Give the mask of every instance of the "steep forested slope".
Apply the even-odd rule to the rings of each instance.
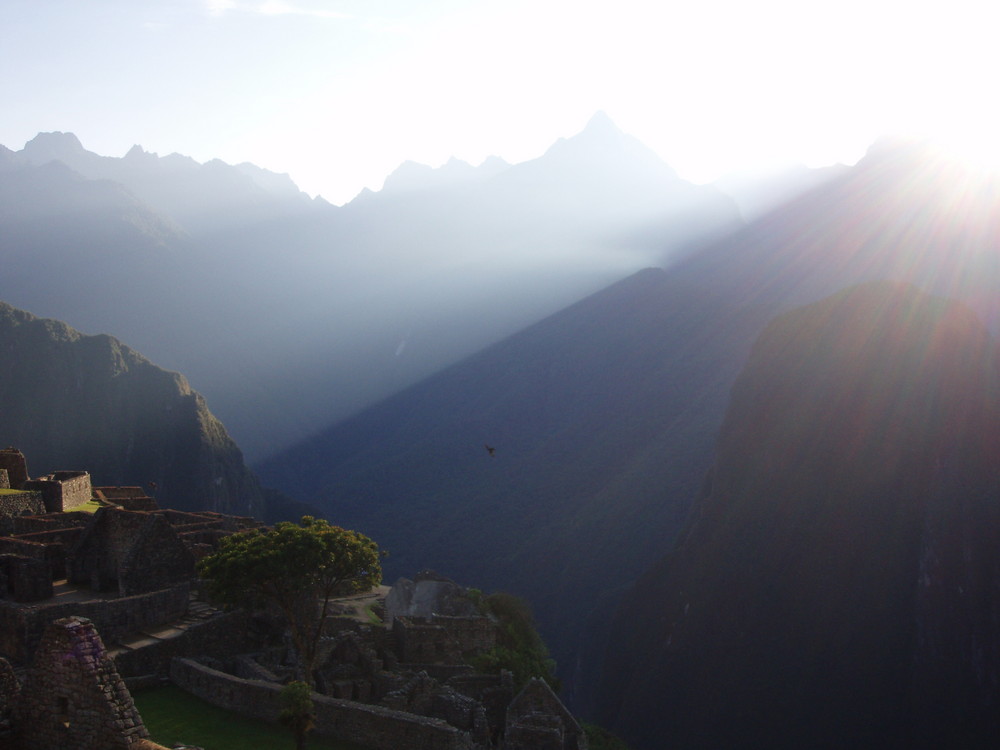
[[[333,518],[361,527],[391,548],[390,571],[405,573],[425,561],[454,576],[468,569],[487,585],[506,587],[530,598],[577,709],[589,710],[587,688],[597,681],[585,671],[601,658],[616,597],[641,570],[669,550],[712,458],[712,442],[725,411],[729,389],[756,335],[774,314],[872,277],[909,280],[964,299],[989,321],[996,315],[1000,280],[997,250],[1000,215],[990,186],[949,165],[924,147],[883,143],[853,169],[721,241],[710,243],[667,272],[646,272],[590,298],[326,432],[260,468],[269,482],[325,507]],[[498,449],[490,460],[484,442]]]
[[[674,550],[639,581],[619,611],[600,696],[606,722],[640,747],[716,748],[753,747],[986,747],[996,740],[1000,694],[995,678],[1000,666],[1000,463],[1000,371],[995,343],[969,309],[905,286],[876,282],[777,317],[760,336],[733,390],[709,479]]]
[[[209,411],[202,396],[192,390],[181,375],[161,369],[110,336],[85,336],[61,322],[35,317],[0,302],[0,443],[19,447],[29,459],[29,469],[34,477],[57,470],[82,469],[89,471],[96,484],[146,486],[150,481],[156,484],[155,495],[163,506],[184,509],[205,509],[246,515],[263,513],[263,496],[259,484],[243,463],[242,454],[219,421]]]
[[[730,383],[746,353],[745,346],[769,312],[744,309],[727,313],[726,299],[708,299],[703,292],[669,280],[665,271],[652,269],[640,273],[516,335],[258,467],[262,480],[323,508],[331,519],[369,534],[391,553],[384,563],[389,576],[408,575],[423,566],[529,597],[571,692],[578,674],[596,662],[598,635],[618,591],[652,560],[681,521],[710,461],[710,447]],[[719,329],[719,315],[730,321]]]

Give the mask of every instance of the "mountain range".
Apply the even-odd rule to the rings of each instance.
[[[995,664],[996,643],[985,633],[997,610],[995,487],[988,459],[995,400],[991,332],[1000,325],[1000,213],[992,180],[954,165],[928,144],[885,139],[855,166],[796,178],[810,189],[755,217],[774,197],[738,206],[716,190],[688,183],[602,115],[533,162],[402,166],[384,185],[339,208],[303,196],[283,178],[260,170],[132,152],[121,161],[87,154],[71,135],[42,136],[19,153],[0,149],[0,298],[119,336],[166,366],[189,374],[248,451],[263,482],[378,540],[390,553],[384,566],[388,579],[424,568],[529,598],[575,711],[601,717],[638,746],[740,747],[747,736],[766,743],[829,746],[899,740],[903,717],[918,719],[904,739],[954,726],[974,738],[989,724],[962,704],[996,700],[969,668]],[[959,698],[945,700],[936,685],[952,680]],[[697,591],[697,633],[684,629]],[[843,537],[857,560],[836,557]],[[781,565],[801,561],[801,582]]]
[[[718,437],[714,464],[673,550],[638,581],[620,608],[613,630],[629,634],[611,643],[602,688],[603,719],[641,747],[715,748],[726,747],[924,747],[991,747],[998,729],[1000,638],[996,620],[1000,605],[1000,465],[1000,352],[979,318],[964,306],[898,283],[872,282],[777,317],[761,332],[737,381]]]
[[[267,456],[645,266],[667,261],[704,237],[729,230],[741,218],[734,202],[719,191],[686,183],[650,151],[598,114],[579,135],[559,141],[540,158],[513,166],[494,158],[476,168],[454,161],[437,170],[404,164],[379,192],[364,194],[342,208],[303,196],[287,178],[249,165],[199,164],[177,154],[161,157],[136,147],[120,159],[88,153],[71,133],[40,134],[20,151],[0,150],[0,234],[7,273],[0,277],[0,299],[42,316],[68,321],[85,332],[113,334],[169,369],[183,372],[205,397],[252,460]]]
[[[987,196],[921,144],[883,142],[854,168],[667,268],[646,270],[550,317],[256,467],[265,481],[386,543],[390,575],[422,563],[454,576],[466,570],[485,586],[506,586],[528,596],[559,664],[568,699],[583,713],[599,708],[591,690],[605,649],[617,636],[610,624],[620,598],[636,576],[669,550],[712,463],[715,437],[723,419],[731,388],[757,335],[774,315],[867,280],[886,278],[909,282],[962,299],[986,321],[996,320],[998,279],[995,250],[997,212]],[[496,448],[492,459],[483,444]]]
[[[27,456],[32,477],[63,470],[87,469],[96,484],[139,486],[157,497],[164,507],[261,516],[265,514],[265,494],[255,476],[246,467],[239,449],[183,376],[163,370],[109,335],[86,336],[58,321],[37,318],[0,301],[0,441],[20,449]]]

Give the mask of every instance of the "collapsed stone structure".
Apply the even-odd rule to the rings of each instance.
[[[249,716],[277,719],[281,685],[293,677],[293,655],[272,623],[239,611],[222,612],[196,599],[195,561],[215,549],[222,536],[262,525],[254,519],[159,509],[141,488],[92,487],[87,472],[58,472],[32,485],[19,452],[0,450],[0,471],[35,490],[0,493],[0,750],[41,747],[146,749],[158,747],[149,741],[122,678],[145,682],[166,678],[207,701]],[[524,749],[585,750],[587,744],[578,724],[550,690],[531,683],[516,696],[511,674],[477,674],[468,660],[497,646],[497,624],[481,614],[467,591],[448,579],[425,571],[410,581],[402,578],[377,607],[387,625],[378,626],[349,617],[333,618],[324,633],[316,676],[317,731],[379,750],[417,747],[450,750]],[[94,513],[78,511],[83,486],[100,506]],[[9,664],[22,667],[33,664],[21,686]]]
[[[328,623],[321,645],[315,676],[318,732],[326,726],[334,736],[379,750],[418,747],[464,750],[513,749],[524,750],[543,740],[545,749],[586,750],[586,739],[579,725],[543,681],[544,689],[532,683],[517,693],[511,673],[479,674],[469,661],[498,645],[497,623],[481,613],[467,590],[433,572],[423,572],[413,581],[401,578],[388,593],[381,611],[392,626],[373,625],[360,617],[338,617]],[[259,706],[294,674],[294,656],[286,644],[228,659],[174,660],[170,677],[174,682],[211,703],[242,713],[244,706]],[[438,614],[440,608],[452,614]]]
[[[128,691],[93,624],[85,618],[69,617],[54,621],[48,627],[35,655],[25,686],[20,692],[15,734],[22,747],[79,749],[100,748],[127,750],[135,742],[149,736]]]

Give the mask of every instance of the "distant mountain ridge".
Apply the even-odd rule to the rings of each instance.
[[[668,270],[647,270],[611,286],[295,447],[276,460],[256,465],[267,480],[386,541],[393,554],[387,565],[420,559],[442,571],[473,570],[484,585],[506,585],[532,600],[544,636],[557,657],[571,703],[585,714],[596,709],[594,669],[611,639],[630,637],[612,631],[611,619],[619,598],[636,576],[669,550],[707,473],[732,386],[757,335],[775,315],[868,279],[901,279],[954,295],[991,323],[1000,305],[994,238],[999,209],[988,190],[961,204],[950,191],[968,183],[946,180],[952,169],[905,145],[876,151],[849,171],[731,234],[697,249]],[[497,448],[491,460],[482,443]]]
[[[995,342],[969,309],[904,285],[872,282],[778,317],[762,332],[737,382],[718,440],[716,462],[675,548],[639,581],[620,609],[615,629],[628,635],[612,642],[603,680],[603,719],[638,747],[717,748],[740,747],[990,747],[998,729],[1000,635],[995,624],[1000,605],[1000,465],[1000,357]]]
[[[155,485],[154,495],[166,507],[182,509],[206,509],[230,514],[264,516],[264,494],[257,480],[244,464],[241,452],[198,394],[192,390],[183,376],[159,368],[111,336],[85,336],[59,321],[38,318],[0,301],[0,429],[0,443],[19,447],[30,459],[29,469],[34,477],[59,470],[85,469],[99,485]]]
[[[275,216],[300,213],[319,205],[298,189],[287,175],[280,175],[247,163],[233,166],[214,160],[201,165],[193,159],[177,154],[160,157],[135,145],[121,158],[100,156],[85,149],[73,133],[51,132],[41,133],[27,143],[16,155],[21,161],[37,166],[59,161],[89,180],[111,180],[121,184],[154,209],[187,229],[196,231],[240,221],[255,223]]]
[[[717,191],[684,184],[659,159],[599,117],[582,131],[533,161],[511,166],[492,159],[475,168],[455,161],[439,169],[403,167],[384,188],[340,208],[306,198],[281,178],[246,165],[202,164],[178,155],[159,157],[134,147],[123,159],[89,154],[71,134],[42,134],[19,152],[0,153],[0,223],[0,260],[13,272],[0,275],[0,298],[44,316],[73,321],[81,330],[111,332],[170,369],[185,372],[252,458],[267,456],[643,267],[668,262],[700,238],[729,230],[740,220],[734,202]],[[23,185],[64,163],[70,167],[45,191],[33,193],[31,210],[26,212]],[[65,206],[89,201],[88,211],[65,212]]]

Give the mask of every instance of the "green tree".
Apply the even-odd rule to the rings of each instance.
[[[307,683],[300,681],[293,681],[284,686],[279,695],[282,707],[279,717],[279,721],[290,728],[295,738],[297,750],[304,750],[308,733],[314,729],[316,716],[313,702],[311,698],[312,690]]]
[[[482,612],[495,620],[498,627],[497,646],[473,658],[472,665],[479,670],[488,673],[498,673],[501,669],[511,670],[516,687],[524,686],[532,677],[542,678],[557,692],[560,688],[560,682],[555,675],[555,662],[550,657],[548,650],[536,628],[530,607],[523,599],[504,592],[496,592],[481,600],[479,606]]]
[[[365,535],[332,525],[305,515],[299,524],[283,522],[268,530],[256,529],[222,538],[217,551],[198,562],[198,573],[206,582],[209,592],[222,601],[238,606],[259,607],[270,604],[277,607],[285,617],[299,661],[300,677],[312,686],[317,649],[332,598],[352,592],[368,590],[381,582],[380,554],[377,545]]]

